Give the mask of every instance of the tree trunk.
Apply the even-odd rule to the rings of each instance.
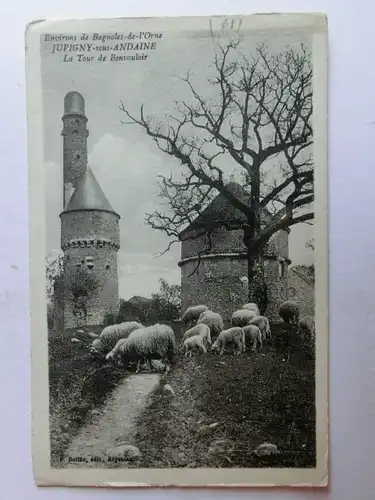
[[[262,257],[262,249],[254,244],[257,227],[259,231],[260,221],[259,217],[255,217],[255,211],[254,209],[252,219],[248,221],[248,225],[244,229],[243,241],[247,251],[248,277],[248,299],[249,301],[257,304],[261,315],[264,315],[268,306],[268,298],[267,287],[264,275],[264,266]]]
[[[248,298],[249,302],[257,303],[261,315],[265,315],[268,305],[268,296],[267,287],[264,275],[264,269],[263,262],[260,256],[255,256],[253,251],[248,248]]]

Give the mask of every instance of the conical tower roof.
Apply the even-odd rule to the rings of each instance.
[[[85,210],[98,210],[111,212],[116,214],[106,197],[91,169],[87,167],[83,175],[77,184],[77,185],[69,202],[63,212]]]
[[[232,203],[227,200],[223,194],[219,193],[203,211],[196,218],[192,223],[182,230],[179,235],[181,239],[189,231],[196,228],[201,227],[211,222],[218,221],[231,221],[244,222],[246,219],[245,215],[235,207]],[[229,182],[226,186],[226,190],[233,194],[238,200],[245,204],[250,204],[250,195],[238,182]],[[261,218],[265,221],[271,217],[266,207],[261,211]]]

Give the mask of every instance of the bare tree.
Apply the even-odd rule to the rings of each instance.
[[[311,54],[303,44],[297,49],[290,47],[274,55],[265,44],[258,45],[251,59],[241,51],[241,40],[236,40],[218,48],[213,63],[213,76],[207,79],[212,90],[207,98],[198,91],[191,73],[182,79],[189,91],[190,99],[175,102],[175,112],[161,122],[146,116],[142,105],[138,117],[132,115],[122,102],[120,108],[127,116],[125,124],[137,124],[155,141],[159,149],[182,164],[177,176],[161,177],[160,194],[169,207],[165,214],[157,210],[146,216],[149,225],[166,233],[171,239],[166,252],[179,238],[179,233],[199,216],[204,218],[204,210],[218,192],[232,205],[241,216],[232,219],[220,218],[202,223],[201,227],[191,238],[206,237],[206,247],[199,256],[211,250],[211,234],[219,227],[229,230],[243,230],[243,241],[248,253],[248,276],[250,284],[254,283],[265,247],[271,236],[278,231],[313,219],[313,165],[309,148],[312,144],[312,77]],[[249,196],[245,199],[231,190],[223,166],[232,163],[240,173],[241,183]],[[254,297],[254,288],[249,286],[249,297]]]

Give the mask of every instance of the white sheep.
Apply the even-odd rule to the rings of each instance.
[[[199,335],[203,338],[202,339],[206,344],[211,345],[211,338],[210,329],[208,325],[201,323],[203,324],[198,324],[186,331],[183,336],[180,346],[181,347],[182,347],[185,340],[189,338],[194,336]]]
[[[260,330],[258,326],[254,324],[253,324],[242,327],[245,334],[246,343],[248,341],[253,343],[252,350],[255,351],[257,347],[258,346],[259,346],[259,350],[262,350],[263,343],[262,339],[262,335]]]
[[[211,348],[213,350],[218,350],[221,356],[224,352],[227,344],[232,344],[233,348],[233,352],[237,355],[246,350],[245,334],[243,329],[240,327],[233,327],[228,329],[221,332],[213,344]]]
[[[242,309],[235,311],[232,315],[231,320],[231,324],[234,328],[234,326],[241,327],[248,325],[252,319],[256,316],[256,313],[247,309]]]
[[[258,307],[256,303],[248,303],[244,305],[243,304],[242,309],[246,309],[252,311],[254,311],[256,315],[260,315],[260,312]]]
[[[291,323],[297,324],[299,319],[299,308],[297,303],[292,301],[287,301],[283,303],[282,303],[279,309],[279,314],[283,321],[288,324]]]
[[[208,307],[204,305],[198,305],[196,306],[188,307],[184,313],[182,317],[182,323],[189,324],[197,321],[197,320],[202,312],[208,311]]]
[[[208,326],[212,335],[216,336],[220,334],[220,332],[224,330],[224,323],[221,315],[209,310],[204,312],[200,315],[198,319],[197,324],[204,324]]]
[[[106,356],[106,360],[113,360],[113,361],[119,358],[119,354],[121,346],[127,339],[128,338],[122,338],[117,342],[115,346]]]
[[[150,372],[152,369],[152,360],[160,359],[164,362],[166,372],[170,371],[171,363],[175,354],[176,349],[175,336],[171,327],[161,324],[154,325],[134,330],[125,341],[121,345],[119,349],[119,355],[125,368],[131,362],[138,362],[136,372],[138,373],[142,361],[146,359]]]
[[[189,337],[184,340],[183,347],[185,351],[185,358],[189,354],[191,358],[193,350],[197,349],[205,354],[207,351],[204,345],[204,343],[203,338],[199,335],[194,335],[196,336]]]
[[[249,323],[251,325],[256,325],[260,329],[262,336],[262,340],[264,341],[270,338],[271,338],[271,332],[270,328],[269,321],[266,317],[258,315],[253,318]]]
[[[104,328],[98,338],[93,341],[90,348],[90,353],[93,355],[103,357],[113,349],[116,345],[119,340],[128,337],[130,333],[137,329],[143,328],[143,325],[137,322],[124,322],[122,323],[108,326]]]

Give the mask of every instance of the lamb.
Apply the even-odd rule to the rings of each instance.
[[[252,319],[256,316],[256,313],[247,309],[242,309],[235,311],[232,315],[231,320],[231,324],[234,328],[234,326],[241,327],[248,325]]]
[[[297,324],[299,319],[299,308],[296,302],[291,301],[287,301],[282,304],[281,305],[279,309],[279,314],[283,321],[288,324],[292,323],[293,324]]]
[[[256,325],[260,329],[262,336],[262,341],[267,340],[265,339],[271,338],[271,332],[269,322],[267,318],[263,316],[257,315],[259,316],[256,316],[251,320],[249,324],[252,325]]]
[[[243,304],[242,309],[246,309],[252,311],[254,311],[256,315],[260,315],[260,312],[258,307],[257,304],[253,303],[248,303],[244,305]]]
[[[259,350],[262,350],[263,343],[262,340],[262,335],[260,330],[258,326],[254,324],[252,324],[244,327],[243,328],[244,334],[245,332],[245,337],[246,341],[250,341],[253,343],[252,350],[255,351],[257,347],[258,346],[259,346]]]
[[[203,341],[209,345],[211,345],[211,340],[210,327],[203,323],[196,325],[188,330],[184,333],[182,341],[180,345],[180,349],[183,345],[185,340],[189,338],[194,336],[199,335],[201,336]]]
[[[143,325],[137,322],[124,322],[122,323],[108,326],[103,329],[99,337],[92,342],[90,349],[90,353],[95,356],[103,357],[113,349],[116,345],[119,340],[128,337],[130,333],[137,329],[143,328]]]
[[[197,324],[204,324],[208,326],[210,330],[211,334],[216,336],[220,334],[224,329],[224,323],[222,318],[220,314],[208,310],[204,312],[200,315],[198,319]]]
[[[182,323],[189,324],[190,324],[197,321],[201,313],[202,313],[208,310],[208,307],[204,305],[198,305],[196,306],[188,307],[182,317]]]
[[[189,353],[191,358],[192,354],[193,350],[197,349],[205,354],[207,351],[204,345],[204,343],[203,338],[199,335],[195,335],[190,337],[186,338],[183,344],[183,347],[185,351],[185,356],[186,358]]]
[[[238,355],[242,352],[246,350],[245,334],[243,329],[239,327],[233,327],[228,329],[221,332],[212,346],[211,349],[220,351],[221,356],[224,352],[227,344],[233,344],[233,352]]]
[[[130,362],[134,361],[138,363],[136,373],[139,372],[141,361],[146,360],[150,371],[152,371],[152,365],[151,363],[153,359],[160,359],[164,362],[166,373],[170,371],[171,365],[176,349],[175,336],[173,330],[169,326],[161,324],[156,324],[151,326],[137,329],[133,331],[125,341],[121,345],[119,349],[119,355],[124,366],[127,367]]]

